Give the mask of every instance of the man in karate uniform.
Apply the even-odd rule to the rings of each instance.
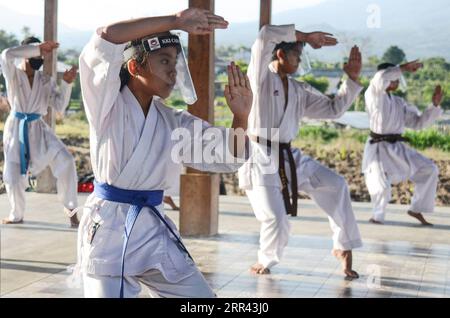
[[[365,95],[366,103],[366,109],[370,118],[371,136],[368,141],[365,148],[362,168],[373,205],[373,217],[370,221],[376,224],[381,224],[385,221],[386,208],[391,198],[391,185],[405,181],[410,180],[415,184],[415,189],[411,208],[408,214],[417,219],[424,225],[430,225],[421,213],[432,213],[434,209],[436,192],[439,172],[437,166],[429,159],[407,146],[407,139],[402,136],[406,128],[419,130],[431,125],[443,112],[440,106],[443,96],[441,86],[436,87],[431,105],[423,113],[419,112],[418,108],[410,104],[403,98],[392,94],[399,86],[399,82],[404,72],[415,72],[423,66],[418,60],[398,66],[388,63],[380,65],[378,71],[372,80]]]
[[[20,46],[4,50],[1,55],[1,64],[6,82],[8,100],[11,107],[11,112],[6,122],[3,141],[5,157],[4,180],[9,201],[12,207],[9,217],[1,223],[6,224],[15,224],[23,222],[25,209],[25,193],[28,183],[28,170],[34,175],[39,175],[48,165],[57,180],[57,189],[59,197],[64,206],[64,210],[70,218],[71,227],[78,227],[78,220],[76,215],[72,215],[72,211],[77,207],[77,175],[73,158],[65,146],[56,136],[52,130],[43,119],[50,106],[57,112],[63,113],[68,105],[70,100],[72,84],[78,74],[75,67],[65,73],[59,87],[57,85],[56,80],[39,71],[44,61],[42,57],[59,47],[56,42],[47,42],[41,43],[37,38],[31,37],[24,40]]]
[[[288,242],[290,226],[287,214],[297,216],[297,206],[298,190],[307,193],[327,213],[333,233],[334,248],[332,254],[342,261],[344,273],[349,277],[357,278],[358,274],[352,270],[352,250],[362,245],[360,235],[353,212],[348,188],[345,179],[306,155],[301,154],[299,149],[292,148],[290,144],[297,136],[301,119],[305,117],[320,119],[340,118],[351,105],[363,88],[358,81],[361,69],[361,55],[357,47],[353,48],[349,60],[343,69],[349,77],[343,84],[335,98],[331,99],[305,83],[297,81],[288,75],[297,72],[304,43],[308,43],[314,48],[334,45],[338,42],[328,34],[317,32],[307,34],[295,30],[294,24],[285,26],[264,26],[252,48],[252,55],[248,72],[252,88],[255,95],[249,121],[249,135],[252,142],[252,159],[239,170],[240,187],[246,191],[256,217],[261,224],[260,239],[260,248],[258,252],[258,261],[250,270],[257,274],[268,274],[273,266],[279,263],[284,249]],[[277,148],[280,156],[275,171],[269,171],[267,163],[277,159]],[[273,128],[278,129],[279,137],[274,142]]]
[[[120,22],[98,29],[84,49],[80,57],[80,70],[82,91],[91,133],[90,145],[92,165],[96,180],[95,193],[88,198],[79,230],[79,259],[77,268],[83,275],[85,297],[138,297],[142,284],[148,287],[151,297],[214,297],[214,293],[191,259],[172,221],[164,215],[163,196],[165,191],[173,188],[173,179],[180,176],[180,163],[174,149],[179,144],[172,139],[173,132],[185,132],[190,136],[181,143],[182,149],[190,149],[195,143],[201,150],[214,141],[206,141],[203,135],[210,125],[185,111],[179,111],[164,105],[164,99],[170,96],[176,82],[181,85],[185,102],[194,103],[196,98],[179,38],[168,31],[174,29],[180,29],[195,35],[209,34],[217,28],[227,28],[228,22],[206,10],[192,8],[173,15],[162,17],[151,17]],[[229,69],[230,84],[225,92],[230,108],[234,115],[233,128],[247,129],[247,121],[252,102],[252,94],[249,81],[234,64]],[[243,164],[225,160],[217,153],[214,162],[181,160],[184,165],[203,171],[224,172],[236,171]],[[240,159],[244,152],[243,143],[239,143],[235,153]],[[228,131],[223,128],[216,128],[221,136],[228,137]],[[233,139],[244,140],[244,136],[229,134]],[[223,138],[217,146],[228,147]]]

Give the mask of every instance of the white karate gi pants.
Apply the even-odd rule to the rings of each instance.
[[[343,250],[351,250],[362,246],[360,234],[352,209],[350,196],[347,184],[344,178],[338,175],[331,170],[315,162],[316,170],[307,180],[303,179],[301,175],[298,175],[299,186],[298,189],[312,197],[315,202],[328,216],[333,235],[334,249]],[[258,262],[266,268],[271,268],[280,262],[285,247],[288,243],[290,226],[283,199],[282,193],[280,187],[260,186],[253,186],[253,189],[246,191],[256,217],[261,224],[260,239],[260,247],[258,253]]]
[[[77,189],[78,179],[76,171],[74,159],[67,149],[62,149],[57,154],[54,159],[50,161],[49,165],[52,172],[57,181],[57,191],[59,199],[67,209],[72,210],[78,206],[77,199]],[[27,177],[21,175],[20,164],[11,162],[5,161],[4,169],[5,179],[5,185],[11,208],[9,216],[9,220],[15,222],[23,220],[25,211],[25,191],[28,186],[28,181]]]
[[[137,298],[141,291],[141,283],[147,287],[151,298],[214,298],[216,296],[201,273],[197,269],[194,274],[176,283],[168,282],[158,270],[154,269],[138,276],[126,276],[124,279],[124,298]],[[85,298],[119,298],[120,290],[121,277],[102,276],[83,274],[84,292]]]
[[[413,182],[415,187],[410,210],[417,213],[433,213],[434,210],[437,186],[439,179],[439,171],[437,166],[433,163],[428,165],[423,166],[414,174],[408,179]],[[391,184],[407,180],[393,180],[387,175],[383,175],[382,171],[378,169],[365,172],[365,181],[370,194],[373,207],[373,219],[380,222],[384,222],[386,214],[386,208],[391,200]]]

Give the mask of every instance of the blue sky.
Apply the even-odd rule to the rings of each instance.
[[[188,0],[128,0],[124,1],[116,0],[59,0],[59,16],[60,22],[71,28],[81,30],[91,30],[99,25],[123,19],[150,16],[170,14],[181,10],[188,7]],[[259,0],[216,0],[216,13],[222,15],[231,22],[237,22],[256,21],[259,17]],[[44,0],[0,0],[0,6],[7,7],[23,14],[41,16],[43,16]],[[273,13],[309,6],[317,5],[328,0],[275,0],[273,6]],[[24,21],[18,21],[18,24],[22,25]],[[239,10],[235,9],[239,6]]]

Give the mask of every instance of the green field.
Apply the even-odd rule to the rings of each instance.
[[[306,146],[319,146],[328,148],[332,147],[334,148],[363,151],[366,142],[368,138],[369,132],[355,129],[339,129],[326,125],[321,126],[303,126],[300,130],[297,138],[293,143],[299,147]],[[414,148],[421,151],[432,158],[450,159],[450,134],[441,132],[434,128],[430,128],[420,131],[415,131],[409,130],[404,134],[411,140],[410,145]],[[89,127],[84,113],[78,112],[57,120],[56,131],[57,135],[63,138],[78,137],[85,138],[89,138]],[[225,106],[216,106],[215,116],[216,120],[215,124],[218,126],[230,127],[232,122],[232,116],[230,110]],[[0,122],[0,131],[3,131],[4,123]]]

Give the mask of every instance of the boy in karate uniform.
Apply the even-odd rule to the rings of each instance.
[[[163,202],[164,191],[171,188],[173,178],[179,178],[179,164],[173,157],[172,131],[179,130],[187,132],[192,136],[183,143],[183,149],[188,149],[199,140],[202,149],[211,143],[202,137],[211,125],[184,111],[178,111],[164,105],[163,100],[169,96],[177,82],[187,103],[195,103],[195,95],[179,38],[168,31],[175,29],[180,29],[195,35],[209,34],[218,28],[226,28],[228,24],[224,19],[205,10],[192,8],[171,16],[146,18],[120,22],[98,29],[80,56],[80,69],[82,90],[91,132],[92,165],[96,180],[95,192],[87,201],[79,232],[79,264],[83,276],[85,297],[138,297],[142,284],[148,287],[151,297],[214,297],[214,293],[191,259],[173,223],[164,215]],[[233,63],[229,68],[230,85],[226,89],[225,95],[234,117],[233,128],[247,129],[247,121],[252,101],[252,94],[249,81]],[[213,163],[182,161],[186,165],[198,170],[218,172],[236,171],[242,165],[233,161],[224,161],[218,154]],[[216,129],[225,137],[240,140],[233,148],[234,159],[243,157],[245,134],[230,133],[224,128]],[[228,148],[228,143],[222,142],[217,145]],[[196,125],[200,127],[200,131],[195,130]]]
[[[40,39],[29,37],[23,41],[21,46],[4,50],[1,55],[1,64],[6,82],[8,100],[11,107],[11,112],[5,124],[4,143],[5,162],[4,171],[4,180],[9,201],[12,207],[9,217],[3,220],[2,224],[16,224],[23,223],[25,210],[25,191],[28,185],[27,175],[29,170],[33,175],[39,175],[48,165],[57,181],[57,192],[64,206],[64,210],[70,218],[71,227],[78,227],[78,219],[72,212],[77,206],[77,187],[78,179],[75,166],[74,159],[65,146],[43,119],[47,112],[49,106],[58,112],[63,113],[70,102],[72,84],[76,78],[78,70],[74,67],[65,73],[59,87],[54,79],[39,71],[44,61],[43,57],[58,48],[59,44],[51,41],[40,43]],[[18,59],[20,64],[15,64]]]
[[[268,274],[273,266],[279,263],[284,249],[288,242],[290,227],[288,214],[297,216],[297,205],[298,191],[306,192],[327,213],[333,233],[334,248],[332,253],[342,261],[344,274],[349,277],[357,278],[358,274],[352,269],[352,250],[362,245],[360,235],[352,209],[350,196],[345,179],[306,155],[301,154],[300,150],[293,148],[290,144],[297,136],[301,119],[305,117],[320,119],[340,118],[351,105],[363,88],[358,81],[361,69],[361,55],[357,46],[352,49],[349,60],[344,69],[349,78],[341,87],[336,97],[331,99],[305,83],[297,81],[289,76],[298,70],[301,61],[300,57],[305,43],[309,43],[314,48],[336,45],[337,41],[328,34],[320,32],[304,33],[295,30],[295,25],[277,26],[268,25],[262,28],[257,39],[252,48],[252,54],[248,74],[254,95],[253,105],[249,120],[249,136],[252,142],[252,160],[248,161],[239,171],[240,187],[245,189],[256,217],[261,224],[260,239],[260,248],[258,252],[258,261],[250,270],[257,274]],[[266,170],[266,163],[271,161],[271,157],[277,159],[276,172]],[[276,142],[272,134],[271,129],[277,129],[279,134]]]
[[[380,65],[365,94],[366,102],[366,109],[369,115],[371,134],[365,148],[362,169],[373,206],[373,216],[370,222],[381,225],[385,220],[386,208],[391,198],[391,184],[399,183],[410,179],[415,185],[415,190],[409,215],[420,221],[422,225],[432,225],[424,219],[423,213],[432,213],[434,209],[439,172],[437,166],[429,159],[407,146],[407,139],[402,136],[406,128],[419,130],[431,125],[441,116],[443,112],[440,106],[443,96],[441,86],[436,87],[431,105],[423,113],[419,112],[418,108],[410,104],[403,98],[392,94],[399,86],[399,81],[404,72],[415,72],[423,66],[420,62],[416,61],[397,66],[387,63]]]

